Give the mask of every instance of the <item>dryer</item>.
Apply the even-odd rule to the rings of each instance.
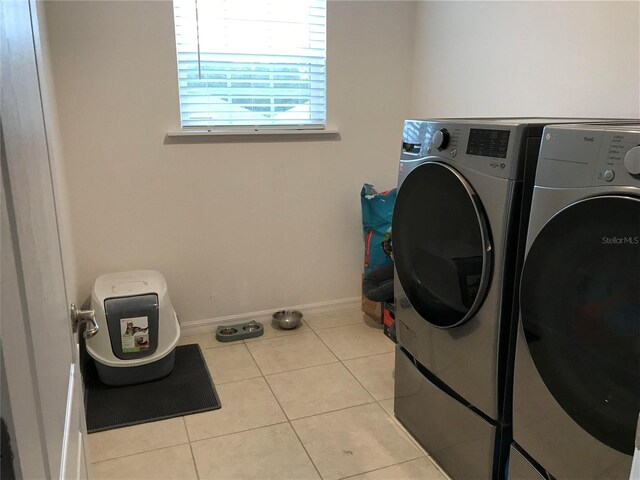
[[[500,424],[510,424],[509,347],[512,342],[512,306],[518,257],[517,248],[520,232],[524,182],[532,183],[543,125],[559,119],[445,119],[419,122],[405,121],[405,129],[423,132],[419,155],[402,155],[392,229],[396,270],[395,291],[396,322],[399,345],[396,354],[396,416],[454,478],[495,478],[503,455],[501,436],[510,434]]]
[[[454,478],[499,478],[503,476],[511,435],[511,385],[517,311],[514,307],[518,272],[522,260],[530,200],[543,127],[550,123],[562,123],[563,119],[486,119],[407,120],[404,138],[413,138],[412,132],[420,132],[423,141],[413,143],[413,148],[404,147],[399,170],[398,191],[393,220],[396,324],[399,346],[396,352],[395,415]],[[563,122],[589,121],[573,119]]]
[[[565,125],[546,127],[540,152],[526,245],[526,255],[521,278],[520,317],[517,338],[514,384],[513,423],[514,451],[531,466],[528,474],[515,473],[509,478],[536,478],[535,467],[541,467],[557,479],[629,479],[640,403],[640,126]]]

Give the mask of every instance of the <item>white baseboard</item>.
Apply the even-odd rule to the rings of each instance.
[[[309,304],[278,308],[267,310],[227,316],[184,322],[180,322],[181,335],[185,336],[213,332],[220,325],[232,325],[246,323],[253,321],[263,322],[270,321],[273,313],[279,310],[288,309],[300,310],[304,314],[332,313],[341,311],[361,308],[361,297],[352,297],[343,299]]]

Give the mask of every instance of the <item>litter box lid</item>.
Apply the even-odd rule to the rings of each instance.
[[[166,281],[161,273],[153,270],[140,270],[138,271],[125,272],[101,275],[95,282],[93,292],[93,297],[101,302],[109,298],[130,296],[148,294],[157,294],[160,298],[166,293],[167,287]]]
[[[95,282],[92,294],[91,304],[95,312],[96,322],[100,328],[97,334],[86,339],[87,352],[98,362],[109,367],[133,367],[148,364],[162,359],[174,349],[180,337],[180,326],[169,296],[165,279],[161,273],[153,270],[142,270],[101,275]],[[129,356],[131,349],[141,349],[142,347],[131,345],[123,330],[123,322],[133,322],[137,320],[139,324],[132,323],[132,329],[137,326],[141,330],[149,329],[149,350],[145,356]],[[155,308],[157,313],[153,322],[154,316],[138,305],[139,301],[149,294],[157,297]],[[132,306],[126,311],[113,311],[115,320],[109,321],[107,317],[107,304],[114,302],[129,302]],[[113,352],[121,350],[119,357]],[[151,345],[157,345],[154,351]],[[131,333],[126,334],[131,337]]]

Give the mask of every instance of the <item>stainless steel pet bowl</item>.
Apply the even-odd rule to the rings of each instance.
[[[300,323],[303,316],[302,312],[295,310],[281,310],[273,314],[273,323],[278,327],[284,329],[293,329],[299,326]]]
[[[224,336],[236,334],[238,330],[235,328],[231,327],[228,327],[224,328],[219,330],[221,331],[217,332],[221,335],[226,335]]]
[[[242,327],[243,330],[249,332],[254,332],[260,329],[262,326],[256,323],[250,323]]]

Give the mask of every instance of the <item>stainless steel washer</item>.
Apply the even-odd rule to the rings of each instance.
[[[532,205],[521,284],[520,317],[515,362],[513,436],[518,446],[556,479],[576,479],[629,478],[640,402],[640,125],[626,126],[569,125],[546,127],[541,148]]]

